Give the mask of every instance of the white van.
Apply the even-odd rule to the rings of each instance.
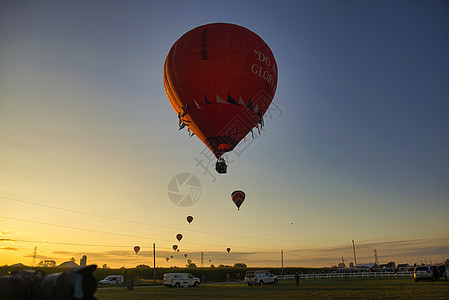
[[[178,288],[182,286],[184,287],[193,286],[197,287],[200,283],[200,279],[196,277],[189,273],[165,273],[163,279],[164,277],[164,282],[163,282],[165,286],[177,287]]]
[[[124,283],[124,279],[123,275],[110,275],[108,276],[102,280],[99,281],[99,284],[122,284]]]

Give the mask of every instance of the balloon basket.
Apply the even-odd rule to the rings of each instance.
[[[225,159],[219,159],[216,163],[216,170],[219,174],[223,174],[227,173],[227,166],[225,161],[223,160]]]

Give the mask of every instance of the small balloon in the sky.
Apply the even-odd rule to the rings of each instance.
[[[188,255],[189,254],[184,254],[185,259]]]
[[[187,218],[186,218],[189,224],[193,221],[193,217],[191,216],[187,216]]]
[[[178,252],[181,250],[177,249],[177,253]]]
[[[173,245],[172,247],[175,251],[179,248],[178,247],[177,245]]]
[[[293,225],[293,222],[290,224]]]
[[[134,249],[134,250],[136,254],[140,251],[140,247],[139,246],[135,246]]]
[[[182,234],[177,234],[176,237],[179,242],[183,237]]]
[[[231,251],[231,248],[228,248],[226,249],[228,253]]]
[[[173,259],[173,256],[170,256],[171,259]]]
[[[211,259],[209,259],[209,262],[211,262]]]
[[[231,196],[232,200],[238,208],[239,211],[240,206],[241,206],[245,199],[245,193],[243,191],[237,190],[233,192],[232,192]]]
[[[168,262],[170,258],[168,256],[166,259],[167,263]]]

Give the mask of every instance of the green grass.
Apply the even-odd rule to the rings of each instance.
[[[294,280],[281,281],[277,286],[272,285],[256,286],[249,287],[242,284],[221,285],[217,284],[202,286],[195,288],[185,288],[149,287],[136,288],[131,291],[124,289],[109,289],[99,288],[95,294],[99,300],[138,299],[449,299],[449,281],[425,282],[415,283],[413,279],[375,278],[365,279],[334,279],[302,280],[299,287],[296,287]]]

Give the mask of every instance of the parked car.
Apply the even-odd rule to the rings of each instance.
[[[436,275],[435,270],[436,272],[435,268],[429,265],[420,265],[422,266],[417,266],[414,271],[414,278],[415,282],[416,282],[420,280],[429,280],[434,281]]]
[[[124,282],[124,277],[121,275],[110,275],[108,276],[102,280],[99,281],[99,284],[105,284],[103,285],[114,284],[123,284]]]
[[[244,283],[248,284],[248,286],[257,285],[261,286],[264,284],[268,284],[270,283],[277,284],[278,282],[277,276],[272,274],[266,270],[259,270],[255,271],[247,271],[244,279]]]
[[[166,286],[176,287],[178,288],[182,286],[192,286],[197,287],[200,283],[200,279],[196,277],[189,273],[165,273],[163,277],[163,284]]]

